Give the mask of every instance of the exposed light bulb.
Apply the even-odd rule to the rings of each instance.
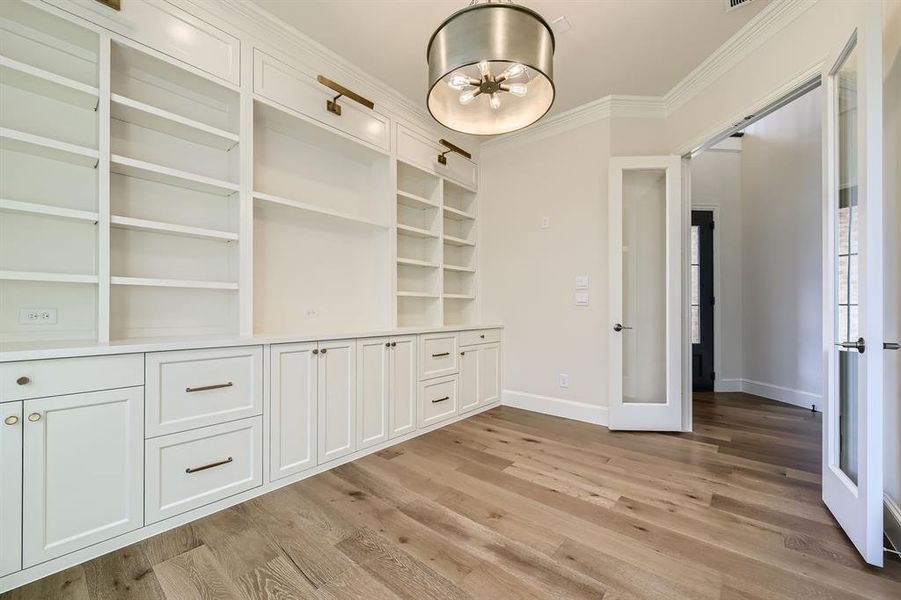
[[[525,68],[522,64],[514,63],[505,69],[505,71],[501,74],[500,79],[510,79],[515,78],[521,75],[525,72]]]
[[[467,86],[471,85],[471,81],[469,77],[464,74],[460,73],[455,73],[448,82],[448,85],[452,88],[456,90],[462,90]]]
[[[479,71],[483,78],[490,75],[490,64],[486,61],[482,61],[478,63]]]
[[[528,89],[526,84],[520,83],[515,83],[507,85],[507,91],[516,96],[521,97],[527,93]]]
[[[465,91],[460,94],[459,98],[459,102],[463,105],[468,105],[474,100],[477,93],[477,89],[471,89]]]
[[[489,104],[492,109],[496,110],[500,108],[501,102],[498,94],[492,92],[489,99]]]

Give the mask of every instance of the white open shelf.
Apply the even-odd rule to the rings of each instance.
[[[231,282],[225,282],[194,280],[187,280],[155,278],[129,277],[113,276],[110,280],[112,285],[171,288],[194,289],[238,290],[238,284]]]
[[[111,117],[189,141],[223,150],[228,150],[234,147],[239,141],[238,135],[145,103],[119,94],[111,94]]]
[[[83,107],[94,108],[98,104],[99,92],[97,88],[63,76],[24,63],[5,56],[0,55],[0,80],[4,84],[16,87],[63,102]]]
[[[26,153],[45,158],[67,162],[83,166],[96,166],[99,160],[99,154],[97,150],[7,128],[0,128],[0,145],[3,149]]]
[[[399,190],[397,192],[397,200],[399,204],[417,209],[434,208],[438,208],[439,204],[424,197]]]
[[[450,293],[446,293],[443,295],[445,299],[464,300],[474,300],[475,296],[472,294],[462,294]]]
[[[476,246],[474,242],[453,236],[449,235],[443,235],[444,242],[455,246],[465,246],[469,247]]]
[[[99,214],[95,212],[85,211],[29,202],[25,202],[13,200],[0,199],[0,211],[9,212],[39,215],[79,221],[84,221],[96,223],[99,219]]]
[[[475,273],[476,270],[474,268],[461,266],[450,264],[444,264],[443,266],[444,270],[449,271],[467,273]]]
[[[33,272],[17,271],[0,271],[0,280],[13,281],[21,281],[42,282],[65,283],[97,284],[99,280],[96,275],[69,274],[63,273]]]
[[[202,192],[223,195],[230,195],[239,191],[239,185],[234,183],[155,164],[114,154],[110,158],[110,172],[194,190]]]
[[[475,220],[475,215],[470,213],[459,210],[450,206],[445,205],[443,208],[446,217],[450,219],[461,220]]]
[[[423,229],[399,223],[398,222],[397,227],[398,234],[401,234],[419,238],[438,238],[439,234]]]
[[[437,294],[427,292],[409,291],[399,291],[395,294],[399,297],[416,298],[438,298]]]
[[[232,241],[238,240],[238,234],[231,232],[179,225],[143,219],[121,216],[111,216],[110,225],[115,228],[143,231],[149,231],[205,239]]]
[[[389,228],[388,224],[360,217],[306,202],[300,201],[260,192],[254,192],[253,196],[256,200],[278,204],[310,212],[337,218],[357,223],[371,226],[379,228]]]
[[[430,268],[438,268],[440,265],[437,263],[414,259],[399,257],[397,259],[397,264],[417,267]]]

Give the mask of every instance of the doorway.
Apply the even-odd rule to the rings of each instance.
[[[714,312],[715,299],[714,284],[714,214],[712,210],[692,210],[690,246],[691,311],[692,375],[692,391],[713,391],[715,375]]]

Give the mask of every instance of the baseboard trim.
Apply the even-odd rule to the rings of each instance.
[[[726,379],[716,379],[714,382],[714,392],[742,392],[742,380],[739,378],[728,378]]]
[[[606,426],[608,425],[608,408],[604,406],[593,405],[582,402],[546,396],[511,390],[502,390],[502,401],[503,405],[530,411]]]
[[[886,494],[884,494],[883,502],[884,512],[884,532],[886,537],[892,546],[896,551],[901,550],[901,508]]]
[[[745,379],[741,379],[742,387],[741,391],[773,400],[808,409],[813,405],[818,411],[822,411],[822,397],[821,395],[767,383]]]

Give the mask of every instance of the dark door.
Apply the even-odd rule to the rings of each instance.
[[[713,211],[692,211],[691,258],[691,322],[693,391],[712,391],[714,387],[714,299],[713,236],[714,226]]]

